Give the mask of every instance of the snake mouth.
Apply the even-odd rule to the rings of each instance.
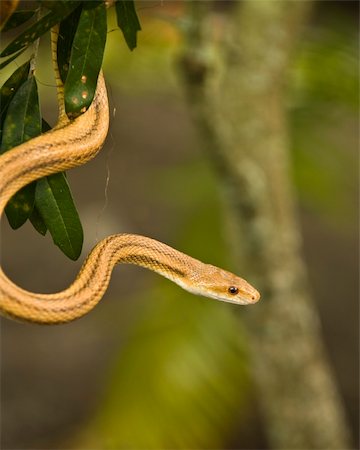
[[[228,295],[224,295],[216,293],[212,291],[208,290],[205,292],[194,290],[190,291],[193,293],[210,298],[212,298],[223,302],[230,303],[238,305],[250,305],[254,304],[258,302],[260,298],[260,293],[254,289],[254,292],[248,293],[250,292],[242,292],[232,297]]]
[[[256,303],[257,303],[260,298],[260,294],[258,297],[253,296],[249,297],[247,296],[246,298],[245,296],[238,298],[231,299],[227,299],[223,300],[223,301],[239,305],[252,305]]]
[[[252,303],[254,302],[249,302],[249,300],[242,298],[230,298],[212,297],[215,299],[222,302],[229,303],[240,306],[246,306],[254,304]]]

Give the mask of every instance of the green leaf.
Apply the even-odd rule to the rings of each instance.
[[[66,255],[72,259],[77,259],[81,253],[83,238],[83,232],[80,220],[67,182],[65,173],[58,173],[38,180],[35,192],[35,204],[30,219],[31,223],[38,232],[44,236],[49,229],[55,243]],[[42,133],[47,131],[52,127],[42,118]]]
[[[5,212],[9,223],[12,229],[17,229],[21,227],[32,214],[34,206],[35,198],[35,190],[36,182],[33,182],[28,185],[24,187],[13,196],[8,203],[5,208]]]
[[[34,10],[20,10],[14,12],[6,23],[3,29],[2,28],[2,32],[6,32],[21,25],[27,21],[33,16],[36,11]]]
[[[79,21],[82,9],[82,5],[79,5],[75,10],[60,23],[59,30],[59,35],[57,47],[57,59],[61,80],[65,83],[69,67],[72,45]]]
[[[54,242],[62,251],[66,255],[75,261],[80,255],[83,241],[83,232],[80,220],[72,198],[70,190],[65,177],[63,173],[58,173],[38,180],[35,195],[35,205],[51,234]]]
[[[46,236],[45,235],[47,231],[47,227],[41,215],[36,206],[35,204],[31,215],[29,219],[31,223],[38,232],[44,236]]]
[[[98,75],[101,68],[106,39],[107,30],[106,11],[105,6],[102,2],[95,6],[88,1],[82,10],[78,26],[75,35],[72,47],[69,69],[65,84],[65,108],[68,115],[73,116],[78,115],[90,106],[95,93]]]
[[[34,76],[32,76],[23,82],[14,95],[8,106],[7,113],[4,122],[3,133],[0,154],[34,137],[38,136],[41,132],[41,123],[37,84]]]
[[[47,15],[43,17],[34,24],[27,29],[22,33],[6,47],[0,55],[0,57],[8,56],[26,47],[33,42],[47,31],[53,26],[59,22],[71,12],[78,4],[78,2],[64,2],[63,8],[62,8],[55,12],[51,11]]]
[[[8,109],[4,122],[3,133],[0,154],[40,134],[41,130],[41,121],[36,79],[32,76],[20,86],[10,103]],[[31,214],[33,209],[35,198],[35,190],[34,183],[29,184],[31,185],[26,186],[14,195],[7,204],[5,211],[10,225],[14,230],[24,224]]]
[[[117,0],[115,6],[116,6],[117,22],[124,36],[126,42],[128,46],[131,51],[137,46],[137,32],[141,30],[141,26],[138,18],[136,12],[134,2],[133,0]]]
[[[0,65],[0,70],[2,70],[4,68],[13,61],[24,52],[27,48],[25,46],[23,49],[18,52],[14,54],[5,61],[3,61]]]
[[[29,218],[30,221],[34,227],[36,231],[37,231],[44,236],[45,235],[47,231],[47,227],[41,215],[36,206],[35,204],[31,215]],[[44,133],[50,130],[51,128],[49,124],[42,117],[42,133]]]
[[[14,72],[6,81],[1,88],[0,93],[0,129],[2,132],[3,123],[10,103],[19,88],[28,78],[30,67],[30,61],[27,61]]]

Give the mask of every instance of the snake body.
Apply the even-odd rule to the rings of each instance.
[[[129,263],[138,265],[154,271],[176,283],[190,292],[224,301],[240,304],[253,304],[261,298],[259,292],[243,279],[231,273],[211,265],[205,264],[158,241],[142,236],[130,234],[120,234],[110,236],[99,242],[89,254],[73,284],[62,292],[51,294],[40,294],[27,291],[19,287],[9,280],[0,268],[0,314],[19,320],[44,324],[57,324],[75,320],[90,311],[102,298],[108,286],[113,267],[119,263]],[[13,194],[33,180],[86,163],[98,153],[104,142],[108,131],[109,121],[109,107],[104,77],[100,72],[93,102],[86,112],[74,120],[67,119],[60,106],[60,114],[58,125],[48,132],[20,145],[0,156],[0,216],[6,204]],[[57,79],[61,99],[62,94],[60,83]]]

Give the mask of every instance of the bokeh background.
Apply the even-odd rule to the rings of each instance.
[[[1,429],[2,449],[71,448],[269,448],[252,381],[246,336],[240,321],[247,309],[194,297],[159,277],[136,267],[121,266],[115,270],[110,287],[104,299],[94,311],[75,323],[54,327],[40,327],[1,319]],[[182,28],[187,21],[183,2],[148,2],[137,3],[142,26],[137,49],[130,54],[115,23],[109,27],[105,66],[112,112],[111,127],[106,146],[95,161],[68,173],[85,232],[84,255],[101,238],[111,233],[133,232],[152,236],[205,261],[231,269],[234,265],[224,224],[217,180],[189,114],[176,63],[182,44]],[[289,78],[288,113],[294,186],[296,191],[306,259],[314,300],[320,316],[325,346],[345,407],[354,442],[358,435],[358,230],[358,9],[357,2],[317,1],[294,56]],[[49,236],[42,238],[28,225],[14,233],[3,219],[1,263],[12,280],[27,289],[48,292],[63,289],[72,281],[83,260],[74,263],[66,259],[53,245]],[[49,60],[49,41],[42,39],[37,76],[44,117],[52,123],[56,120],[55,92]],[[10,75],[4,71],[1,82]]]

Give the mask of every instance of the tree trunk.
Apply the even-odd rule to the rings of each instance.
[[[301,240],[290,176],[285,104],[287,68],[303,25],[308,15],[310,2],[274,1],[256,1],[250,0],[226,5],[227,13],[221,16],[209,13],[209,3],[193,1],[190,7],[192,21],[187,29],[185,49],[181,58],[181,67],[195,120],[204,140],[209,155],[215,162],[219,175],[219,182],[224,189],[226,206],[230,212],[231,233],[241,274],[245,274],[262,293],[262,301],[244,313],[251,345],[254,374],[270,443],[275,449],[349,449],[348,437],[343,408],[325,356],[317,312],[310,298],[307,278],[301,252]]]

